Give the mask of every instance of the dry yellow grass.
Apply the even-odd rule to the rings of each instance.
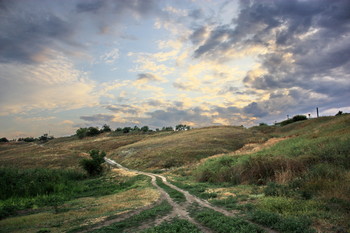
[[[243,147],[245,143],[261,142],[267,140],[263,134],[254,132],[241,127],[224,126],[222,127],[210,127],[186,131],[176,132],[166,135],[156,135],[144,139],[138,142],[118,148],[111,153],[112,158],[129,167],[141,169],[157,169],[175,167],[193,163],[212,155],[231,152]]]

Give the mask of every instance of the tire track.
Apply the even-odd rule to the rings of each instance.
[[[177,217],[182,218],[196,225],[202,232],[206,233],[213,232],[213,231],[206,227],[205,227],[189,216],[187,209],[191,204],[196,203],[202,207],[206,207],[230,217],[236,217],[239,211],[228,211],[222,208],[215,206],[211,205],[207,200],[203,200],[176,186],[172,184],[167,181],[166,177],[162,176],[162,175],[145,172],[129,169],[125,167],[111,159],[105,158],[105,160],[109,165],[118,167],[127,171],[133,172],[151,177],[152,181],[152,185],[158,189],[162,197],[166,199],[173,208],[173,210],[170,214],[155,220],[156,226],[167,220],[169,220],[177,216]],[[184,194],[186,198],[186,202],[184,204],[180,205],[173,201],[167,192],[160,187],[156,183],[156,177],[159,177],[163,183],[176,190]],[[244,220],[250,223],[258,226],[264,230],[269,233],[279,233],[276,231],[256,223],[252,222],[248,220]],[[142,225],[139,229],[145,229],[151,227],[149,223],[148,224]]]

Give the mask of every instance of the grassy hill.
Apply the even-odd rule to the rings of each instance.
[[[249,130],[242,127],[209,127],[184,131],[176,132],[166,135],[159,134],[119,148],[111,152],[111,157],[117,161],[128,167],[140,169],[156,169],[176,167],[197,162],[201,159],[212,155],[234,151],[242,147],[247,143],[256,142],[264,142],[268,138],[262,133]]]
[[[77,224],[83,226],[100,218],[104,219],[154,202],[159,195],[152,187],[149,179],[137,177],[133,174],[108,173],[101,178],[90,178],[85,176],[79,165],[80,160],[88,156],[87,152],[93,149],[105,151],[109,157],[129,168],[162,172],[179,187],[186,189],[197,196],[208,199],[211,203],[232,210],[240,211],[243,217],[283,232],[293,232],[287,229],[302,229],[297,232],[310,232],[311,227],[321,232],[346,232],[350,230],[350,127],[350,115],[346,114],[334,117],[323,117],[296,122],[283,126],[256,126],[249,129],[231,126],[211,127],[175,132],[157,132],[145,134],[123,134],[105,133],[98,136],[81,139],[74,137],[57,138],[45,143],[0,143],[0,171],[2,175],[2,186],[16,183],[17,178],[25,187],[10,195],[3,193],[0,202],[0,215],[4,217],[0,222],[0,227],[10,232],[36,232],[42,228],[47,228],[54,232],[67,231]],[[53,206],[47,204],[53,198],[63,204],[58,213],[47,211]],[[271,138],[278,143],[272,144],[264,143]],[[36,189],[42,190],[40,194],[34,194]],[[50,177],[54,177],[55,182],[50,182]],[[138,192],[138,196],[130,195]],[[77,217],[82,209],[82,215]]]

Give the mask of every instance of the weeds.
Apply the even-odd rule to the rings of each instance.
[[[156,181],[157,185],[163,189],[168,193],[171,198],[175,200],[175,202],[181,203],[186,201],[186,199],[184,194],[174,189],[163,183],[163,181],[158,177],[157,176]]]
[[[253,221],[283,232],[288,233],[311,233],[316,232],[310,228],[311,224],[311,223],[310,219],[303,217],[282,217],[278,214],[269,212],[267,211],[257,210],[251,212],[250,216],[252,220]]]
[[[23,170],[0,168],[0,183],[2,188],[0,190],[0,219],[15,214],[17,210],[29,209],[35,207],[52,206],[57,213],[59,208],[64,202],[75,198],[92,196],[96,197],[115,193],[135,187],[138,180],[149,179],[142,176],[138,176],[118,181],[114,179],[108,179],[104,177],[89,179],[82,173],[69,170],[60,170],[38,169]]]
[[[234,217],[228,217],[222,214],[217,212],[210,209],[205,208],[201,210],[198,210],[193,214],[195,219],[197,220],[204,225],[214,230],[219,233],[254,233],[265,232],[265,231],[258,227],[252,224],[247,222],[240,218]]]
[[[126,229],[130,228],[134,228],[138,226],[143,222],[147,220],[155,219],[158,215],[163,215],[170,212],[172,208],[165,200],[161,204],[150,209],[146,210],[123,221],[111,224],[111,225],[95,230],[94,230],[90,232],[99,233],[118,232],[122,232]]]
[[[158,226],[142,231],[142,233],[165,233],[163,232],[172,233],[200,233],[201,231],[193,224],[185,220],[176,218],[169,222],[165,222]]]

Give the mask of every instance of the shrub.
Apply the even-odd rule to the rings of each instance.
[[[304,115],[297,115],[292,118],[281,122],[280,123],[281,126],[286,126],[284,125],[290,124],[294,122],[300,121],[307,120],[307,117]]]
[[[102,173],[103,169],[104,168],[100,165],[104,162],[104,156],[105,158],[106,154],[105,152],[101,152],[101,154],[99,150],[91,150],[89,153],[92,159],[83,159],[80,163],[80,164],[87,172],[90,176],[100,175]]]
[[[307,117],[304,115],[297,115],[292,118],[292,119],[294,122],[298,121],[307,120]]]

